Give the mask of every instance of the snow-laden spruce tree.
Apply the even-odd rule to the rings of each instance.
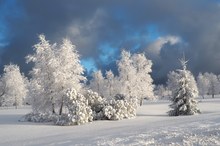
[[[176,79],[176,85],[175,90],[171,90],[173,91],[171,99],[172,103],[170,106],[171,110],[168,112],[170,116],[189,115],[193,115],[199,113],[200,113],[200,111],[197,106],[197,102],[194,98],[198,96],[198,91],[196,83],[194,78],[190,71],[186,69],[187,61],[184,59],[186,58],[184,58],[180,60],[182,67],[182,69],[177,70]]]
[[[27,88],[27,84],[26,80],[28,80],[22,75],[18,66],[13,64],[9,64],[11,65],[5,65],[4,68],[4,73],[1,79],[1,93],[1,106],[15,106],[17,109],[17,106],[22,106],[20,105],[24,104],[24,99],[26,98],[28,90]]]

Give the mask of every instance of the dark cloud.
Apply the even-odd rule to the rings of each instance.
[[[153,59],[155,65],[153,75],[157,82],[164,81],[168,71],[178,67],[178,62],[177,58],[180,57],[181,52],[185,52],[186,56],[189,60],[189,68],[196,74],[201,71],[203,72],[207,71],[209,72],[220,73],[219,60],[220,62],[220,18],[220,9],[219,2],[214,0],[206,1],[208,0],[184,0],[186,1],[174,0],[161,1],[159,0],[141,0],[137,1],[127,0],[123,0],[119,1],[115,0],[110,1],[96,0],[91,1],[85,0],[13,0],[13,3],[8,6],[9,10],[1,13],[8,18],[1,21],[0,16],[0,23],[7,25],[7,34],[5,31],[4,35],[7,36],[8,45],[1,49],[1,66],[10,62],[18,63],[24,72],[30,69],[25,63],[24,57],[28,54],[32,52],[32,47],[37,41],[37,35],[43,33],[52,42],[59,41],[64,37],[70,38],[77,47],[83,59],[89,57],[95,59],[97,66],[104,69],[115,68],[115,64],[114,60],[107,60],[107,62],[101,62],[100,57],[103,53],[101,50],[104,44],[119,49],[124,48],[140,52],[149,47],[152,42],[152,35],[154,33],[161,37],[170,36],[178,37],[183,41],[175,44],[170,44],[170,42],[165,43],[161,46],[159,59],[152,58],[152,53],[146,52],[148,57]],[[0,0],[0,6],[9,2],[6,0]],[[151,32],[150,26],[154,25],[157,28]],[[118,53],[116,53],[112,58],[116,60]],[[10,8],[13,9],[10,15]],[[2,34],[0,32],[0,39]],[[17,10],[15,11],[15,5]]]

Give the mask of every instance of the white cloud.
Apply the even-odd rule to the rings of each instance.
[[[171,43],[169,44],[174,45],[181,42],[181,39],[179,37],[175,36],[172,36],[168,35],[170,36],[160,37],[149,45],[145,50],[150,56],[154,58],[158,58],[160,55],[161,50],[164,44],[165,45],[167,43]]]

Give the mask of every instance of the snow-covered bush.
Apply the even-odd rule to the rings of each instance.
[[[96,120],[100,120],[107,119],[104,117],[103,108],[107,105],[107,101],[103,98],[96,92],[91,91],[93,90],[88,90],[85,96],[87,98],[89,106],[91,107],[93,114],[93,119]]]
[[[138,103],[137,98],[129,98],[131,99],[117,100],[113,100],[109,101],[108,107],[107,105],[103,110],[104,112],[104,116],[108,118],[106,119],[113,120],[121,120],[127,118],[128,118],[128,119],[136,116],[137,104]]]
[[[90,105],[93,112],[93,119],[96,120],[120,120],[126,118],[131,118],[136,116],[137,102],[137,98],[127,98],[123,95],[121,94],[116,96],[115,99],[110,100],[106,100],[100,96],[99,97],[98,93],[89,90],[86,96],[89,102],[89,106]]]
[[[90,122],[93,120],[91,107],[88,105],[88,101],[82,94],[78,93],[77,93],[75,89],[71,89],[69,90],[68,90],[65,97],[64,98],[64,106],[67,108],[68,112],[63,114],[59,115],[57,120],[55,124],[60,125],[80,125],[85,123]]]
[[[22,121],[25,122],[23,121],[34,122],[52,122],[56,119],[56,115],[54,115],[47,113],[32,113],[34,112],[27,114],[18,121]]]

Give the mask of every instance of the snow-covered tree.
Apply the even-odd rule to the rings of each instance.
[[[168,90],[170,90],[173,94],[175,92],[176,88],[178,85],[178,80],[177,80],[179,76],[179,74],[178,73],[174,71],[170,71],[167,76],[168,78],[167,82],[167,86]]]
[[[62,44],[58,49],[55,55],[56,55],[56,59],[58,63],[58,68],[55,73],[55,84],[56,90],[55,88],[56,96],[57,103],[60,107],[59,112],[59,114],[62,114],[63,104],[63,99],[65,95],[66,89],[70,88],[74,88],[77,92],[80,92],[83,86],[82,81],[85,81],[86,79],[83,75],[84,69],[80,63],[79,55],[77,51],[76,52],[76,48],[69,39],[64,39]]]
[[[108,99],[111,99],[114,95],[115,97],[114,93],[115,95],[115,86],[114,88],[115,84],[115,77],[112,71],[110,70],[111,71],[106,71],[105,87],[106,88],[104,96],[105,97]]]
[[[17,109],[17,106],[21,106],[23,103],[25,98],[26,98],[28,90],[27,87],[26,78],[22,75],[18,66],[13,64],[9,64],[11,65],[6,65],[4,68],[4,73],[1,79],[1,105],[4,106],[16,106]]]
[[[170,106],[171,110],[168,112],[170,116],[189,115],[193,115],[197,113],[200,113],[200,111],[197,106],[197,102],[194,98],[198,96],[198,91],[196,83],[194,78],[190,71],[186,69],[187,61],[186,62],[184,57],[183,59],[180,60],[182,67],[182,69],[177,70],[177,74],[176,81],[177,85],[173,91],[172,95],[173,95],[171,99],[172,103]]]
[[[208,78],[209,84],[208,93],[213,96],[212,97],[213,99],[215,95],[219,93],[219,84],[220,84],[218,79],[217,75],[216,75],[212,73],[204,73],[204,76],[207,80]]]
[[[128,97],[132,97],[136,96],[136,90],[133,90],[135,85],[137,84],[136,82],[136,78],[135,73],[136,75],[136,70],[134,66],[132,64],[131,56],[130,52],[128,52],[124,50],[123,49],[121,53],[121,57],[120,59],[117,63],[119,74],[120,85],[118,86],[122,87],[120,89],[120,94],[122,94]]]
[[[154,93],[156,94],[154,95],[158,97],[156,98],[163,99],[168,99],[170,95],[170,92],[172,91],[168,90],[168,88],[163,85],[157,85],[155,88]]]
[[[150,99],[154,98],[154,94],[153,90],[154,90],[153,80],[150,74],[152,71],[152,61],[147,59],[143,53],[139,54],[136,54],[132,55],[131,60],[132,58],[133,65],[136,70],[136,81],[135,90],[137,91],[137,95],[139,98],[141,105],[144,98],[149,99]]]
[[[207,78],[201,73],[200,72],[197,78],[197,84],[199,92],[199,93],[203,98],[204,100],[204,96],[208,94],[210,83],[208,79],[209,78]]]
[[[62,114],[63,104],[64,100],[63,99],[65,95],[66,90],[70,88],[74,88],[78,93],[82,87],[82,81],[85,81],[86,78],[82,76],[83,68],[80,64],[79,56],[76,50],[74,45],[68,40],[64,38],[62,46],[52,45],[46,40],[44,35],[39,35],[40,42],[34,46],[35,54],[27,56],[27,62],[33,62],[34,66],[31,72],[32,77],[31,82],[32,86],[36,88],[31,96],[34,98],[33,103],[33,107],[39,107],[36,112],[44,112],[55,113],[57,108],[59,110],[59,114]]]
[[[0,76],[0,105],[1,107],[4,101],[5,89],[6,88],[5,85],[3,78]]]
[[[154,97],[154,95],[153,91],[154,87],[152,83],[153,81],[150,74],[151,72],[152,62],[146,58],[144,54],[135,54],[131,55],[130,52],[123,50],[121,54],[121,59],[117,62],[119,74],[120,86],[120,94],[122,94],[128,97],[137,97],[140,102],[141,105],[144,98],[146,98],[150,99]]]
[[[123,95],[128,98],[132,97],[134,98],[138,98],[139,102],[142,103],[143,98],[150,99],[154,97],[154,95],[153,91],[154,87],[152,83],[153,81],[150,74],[151,72],[152,62],[146,58],[144,54],[133,54],[133,56],[130,52],[123,50],[122,49],[120,61],[119,59],[117,62],[118,69],[119,75],[115,76],[111,70],[106,72],[106,76],[104,78],[100,70],[92,74],[93,78],[90,82],[90,88],[94,91],[98,92],[101,95],[108,99],[112,99],[117,95]]]
[[[102,74],[101,70],[99,70],[97,71],[92,74],[92,78],[90,82],[90,88],[94,91],[100,94],[101,95],[103,95],[104,89],[104,78]]]
[[[46,40],[44,35],[39,35],[39,40],[40,42],[35,45],[34,44],[34,49],[35,53],[33,55],[29,55],[25,58],[27,58],[27,63],[32,62],[34,63],[34,66],[31,72],[30,72],[32,76],[32,80],[39,90],[35,90],[39,92],[34,92],[32,93],[36,95],[30,95],[33,97],[39,97],[32,101],[36,101],[33,104],[38,107],[39,106],[38,110],[42,112],[50,112],[55,113],[55,93],[56,95],[55,86],[56,78],[55,73],[58,68],[58,63],[56,59],[54,51],[56,45],[52,45]]]

